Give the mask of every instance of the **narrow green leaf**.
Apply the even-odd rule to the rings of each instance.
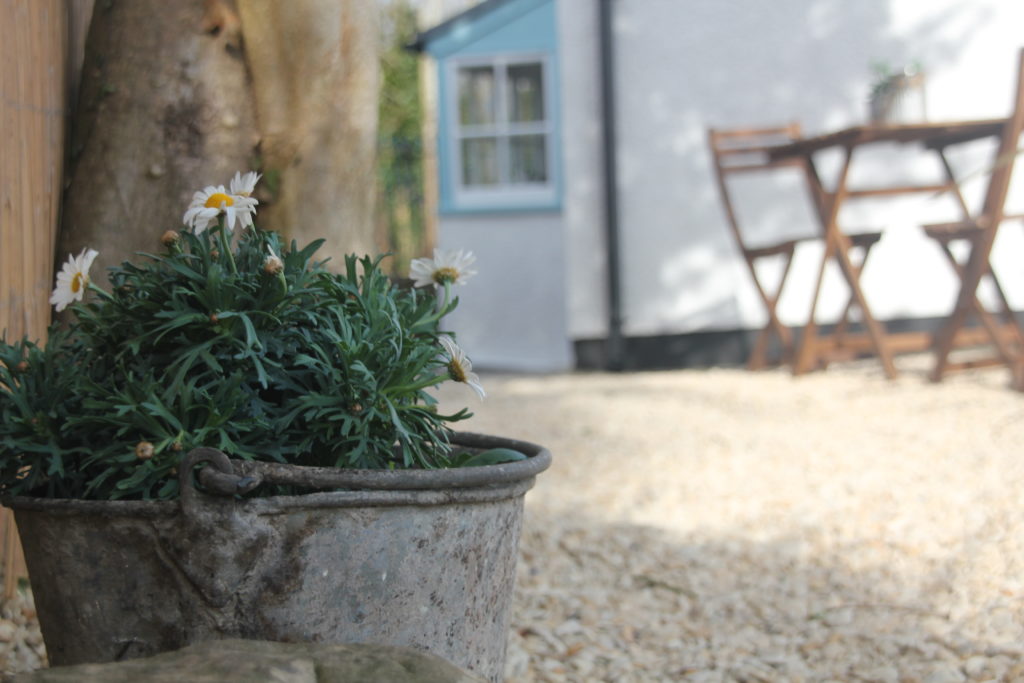
[[[474,467],[498,464],[526,460],[527,456],[520,452],[512,449],[504,448],[495,448],[474,455],[463,461],[457,466],[462,467]]]

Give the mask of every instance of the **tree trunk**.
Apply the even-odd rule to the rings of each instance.
[[[101,269],[132,257],[134,252],[158,250],[160,237],[168,228],[178,228],[193,192],[209,184],[226,184],[235,171],[258,168],[265,174],[257,225],[282,231],[304,244],[317,237],[328,237],[327,253],[338,259],[344,252],[375,253],[373,224],[378,66],[377,4],[372,0],[239,0],[238,12],[228,0],[109,0],[97,3],[87,41],[78,105],[73,120],[58,262],[88,246],[101,252],[92,275],[101,286],[106,282]]]
[[[212,26],[211,4],[202,0],[116,0],[97,3],[88,35],[78,104],[73,121],[58,262],[87,246],[100,251],[93,277],[102,287],[106,283],[101,268],[122,262],[138,251],[153,252],[159,248],[159,238],[166,229],[182,227],[181,219],[193,192],[205,185],[227,183],[234,171],[248,169],[258,137],[251,93],[236,33],[227,20]]]
[[[377,0],[238,0],[262,140],[260,146],[263,169],[277,189],[272,205],[261,213],[262,224],[279,230],[303,244],[319,236],[327,239],[325,250],[339,266],[344,252],[375,253],[381,250],[375,236],[375,161],[379,75],[379,23]]]

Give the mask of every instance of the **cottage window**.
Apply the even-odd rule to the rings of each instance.
[[[552,127],[545,59],[536,57],[461,61],[455,65],[455,101],[452,130],[453,184],[457,204],[468,207],[521,201],[527,204],[550,201],[553,197],[551,150]]]

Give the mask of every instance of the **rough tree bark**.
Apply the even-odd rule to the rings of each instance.
[[[89,245],[101,252],[92,275],[105,285],[101,269],[131,257],[135,252],[157,250],[159,237],[168,228],[181,227],[181,217],[194,191],[208,184],[225,184],[236,170],[248,170],[260,161],[275,192],[263,195],[258,225],[283,231],[304,244],[316,236],[328,236],[328,255],[375,251],[372,219],[377,96],[376,7],[373,0],[242,0],[239,9],[226,0],[108,0],[97,2],[87,41],[78,104],[73,118],[58,260]]]
[[[87,39],[78,104],[73,119],[58,261],[88,245],[101,253],[96,264],[102,268],[131,257],[135,251],[156,251],[162,232],[181,225],[181,217],[192,195],[201,185],[226,182],[235,170],[247,168],[258,138],[253,105],[244,62],[230,30],[221,30],[217,36],[204,32],[204,0],[175,1],[157,0],[97,2]],[[105,284],[98,267],[92,275]]]

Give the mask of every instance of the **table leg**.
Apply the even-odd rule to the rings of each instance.
[[[816,314],[817,304],[822,286],[826,265],[831,257],[832,241],[825,239],[825,251],[820,262],[818,275],[813,294],[807,323],[803,327],[799,345],[793,363],[793,375],[801,375],[816,369],[819,363],[817,343],[818,337],[817,333]]]
[[[836,258],[851,290],[855,300],[861,311],[863,322],[880,361],[887,378],[894,379],[898,374],[895,367],[891,351],[889,350],[884,328],[872,315],[859,284],[859,271],[853,264],[849,256],[849,239],[837,232],[835,238],[839,243],[836,250]]]
[[[853,298],[860,310],[870,340],[888,378],[893,379],[897,374],[885,337],[885,329],[874,319],[859,283],[859,269],[853,265],[849,253],[851,242],[838,228],[839,209],[847,194],[847,180],[853,149],[848,146],[844,148],[844,159],[836,184],[835,192],[830,195],[825,193],[811,155],[805,158],[806,170],[822,223],[825,248],[813,297],[809,319],[804,331],[793,372],[797,375],[812,369],[818,364],[818,352],[815,348],[817,333],[815,314],[827,262],[832,258],[836,260],[851,292]]]
[[[793,361],[793,375],[801,375],[816,369],[819,365],[818,337],[816,319],[816,309],[822,286],[826,265],[831,257],[832,243],[827,238],[828,232],[827,228],[829,212],[828,197],[814,163],[813,154],[807,154],[802,157],[804,170],[814,206],[822,226],[825,250],[820,263],[807,321],[802,330],[800,340]]]

